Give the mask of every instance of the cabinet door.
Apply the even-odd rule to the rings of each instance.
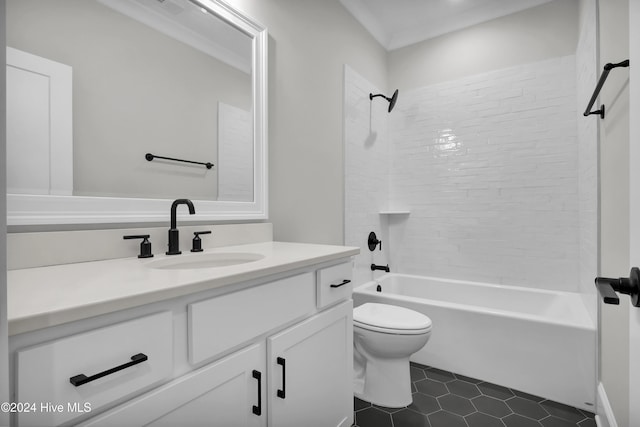
[[[298,324],[268,339],[268,383],[269,425],[276,427],[319,427],[350,426],[353,421],[353,352],[352,301],[350,300]]]
[[[129,402],[89,421],[83,426],[106,426],[201,427],[205,426],[220,427],[240,426],[255,427],[266,427],[266,405],[265,344],[260,343],[239,351],[219,361],[198,370]]]

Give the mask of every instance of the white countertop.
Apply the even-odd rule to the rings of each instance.
[[[222,267],[179,270],[168,270],[149,268],[146,264],[169,256],[162,254],[149,259],[127,258],[32,268],[8,271],[8,312],[9,334],[13,335],[99,315],[237,283],[358,254],[359,248],[353,247],[277,242],[260,243],[208,249],[204,253],[224,252],[258,253],[264,255],[263,259],[242,264]],[[192,255],[187,251],[180,255],[171,257],[188,257]]]

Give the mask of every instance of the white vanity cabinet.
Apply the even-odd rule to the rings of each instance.
[[[210,364],[82,424],[84,427],[135,426],[173,427],[177,426],[248,427],[272,426],[277,427],[348,427],[353,423],[352,360],[352,302],[348,300],[268,338]]]
[[[193,303],[188,305],[189,363],[197,364],[217,356],[217,355],[295,320],[307,316],[316,309],[315,297],[316,287],[313,272],[307,272],[247,289]]]
[[[268,338],[268,388],[269,426],[286,427],[346,427],[352,424],[353,405],[352,340],[352,301],[350,300]]]
[[[170,383],[92,419],[80,425],[93,427],[108,426],[140,426],[169,427],[182,426],[186,427],[217,426],[221,427],[236,426],[258,427],[266,426],[265,389],[265,372],[264,343],[252,345],[229,356],[186,375]]]
[[[114,401],[128,397],[170,377],[173,370],[172,314],[165,311],[156,314],[122,322],[106,327],[22,349],[16,352],[16,370],[15,401],[27,406],[16,413],[18,425],[28,427],[60,425],[87,412],[96,411]]]
[[[298,427],[348,427],[353,422],[351,261],[322,264],[282,274],[266,282],[245,283],[196,296],[162,302],[158,313],[155,304],[147,307],[153,314],[69,336],[63,336],[47,343],[15,348],[16,400],[25,401],[60,402],[66,404],[63,413],[14,414],[14,424],[19,427],[40,425],[131,426]],[[118,360],[139,347],[150,348],[149,361],[76,387],[69,383],[69,376],[80,373],[93,374],[109,364],[101,359]],[[79,347],[94,355],[95,363],[78,368],[77,358],[65,356],[74,353]],[[90,402],[92,414],[67,411],[67,402]],[[39,365],[42,373],[34,378],[30,369]],[[149,347],[149,343],[157,343],[158,349]]]

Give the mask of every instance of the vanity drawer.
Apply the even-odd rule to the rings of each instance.
[[[337,265],[320,269],[317,272],[317,300],[318,308],[322,308],[338,301],[350,298],[352,294],[352,279],[353,269],[352,262],[348,261]]]
[[[173,371],[173,338],[172,313],[167,311],[64,338],[17,352],[16,402],[35,404],[35,412],[18,413],[18,426],[55,426],[69,421],[85,412],[92,412],[109,403],[132,394],[170,376]],[[52,404],[44,409],[41,405]],[[81,373],[88,378],[80,378]]]
[[[249,288],[188,305],[189,337],[189,360],[193,365],[215,356],[314,311],[316,306],[315,283],[314,274],[310,272]]]

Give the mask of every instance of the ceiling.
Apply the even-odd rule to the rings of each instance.
[[[376,40],[388,50],[396,49],[450,32],[474,25],[543,4],[553,0],[392,0],[340,0],[343,5],[373,36]]]
[[[252,73],[252,38],[220,18],[205,9],[187,0],[95,0],[100,3],[119,12],[172,38],[188,45],[248,74]]]

